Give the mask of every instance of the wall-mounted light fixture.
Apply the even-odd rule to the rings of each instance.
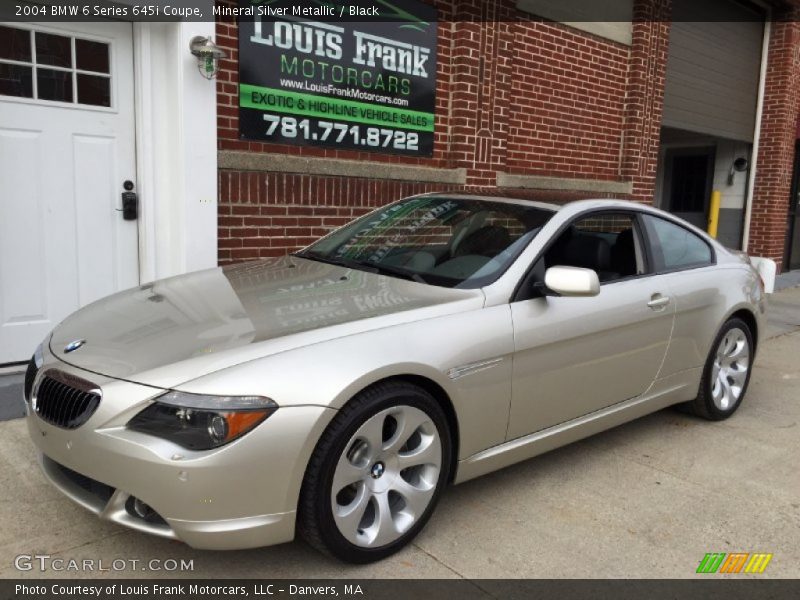
[[[198,70],[205,78],[211,80],[216,76],[219,70],[219,60],[227,57],[227,53],[214,43],[211,38],[202,36],[194,36],[190,42],[190,48],[191,54],[198,58]]]
[[[728,185],[733,185],[736,172],[743,172],[747,170],[749,166],[749,162],[747,158],[739,157],[734,160],[732,164],[729,172],[727,181]]]

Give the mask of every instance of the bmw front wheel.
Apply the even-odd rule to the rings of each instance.
[[[350,401],[333,420],[321,438],[312,456],[304,479],[299,508],[299,530],[311,545],[342,560],[355,563],[366,563],[386,557],[402,548],[419,532],[428,520],[449,477],[451,454],[451,440],[446,417],[439,403],[423,389],[404,382],[386,382],[369,388]]]

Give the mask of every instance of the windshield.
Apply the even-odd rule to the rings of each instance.
[[[296,255],[306,258],[447,287],[478,288],[493,282],[506,270],[555,212],[538,207],[473,199],[461,199],[442,197],[415,197],[397,202],[345,226]]]

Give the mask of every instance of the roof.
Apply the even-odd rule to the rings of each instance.
[[[496,194],[488,193],[483,190],[472,191],[436,192],[421,194],[423,196],[478,200],[530,206],[547,210],[558,211],[568,204],[573,206],[577,204],[587,208],[595,207],[630,208],[632,201],[610,198],[575,197],[569,198],[556,197],[551,201],[516,197],[500,193]]]

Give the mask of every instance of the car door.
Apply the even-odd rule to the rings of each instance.
[[[728,308],[726,296],[719,291],[730,285],[730,271],[715,267],[715,256],[712,247],[698,235],[677,222],[646,213],[642,218],[652,250],[654,269],[670,288],[675,309],[675,320],[669,349],[659,377],[663,377],[704,365],[712,341],[720,326],[722,318]]]
[[[511,407],[507,438],[512,439],[556,425],[640,395],[645,392],[657,376],[669,344],[675,309],[664,281],[651,273],[639,216],[633,211],[584,213],[558,234],[536,261],[533,271],[540,279],[547,268],[558,265],[590,268],[598,272],[601,284],[599,295],[592,297],[561,297],[546,295],[511,302],[515,340]]]

